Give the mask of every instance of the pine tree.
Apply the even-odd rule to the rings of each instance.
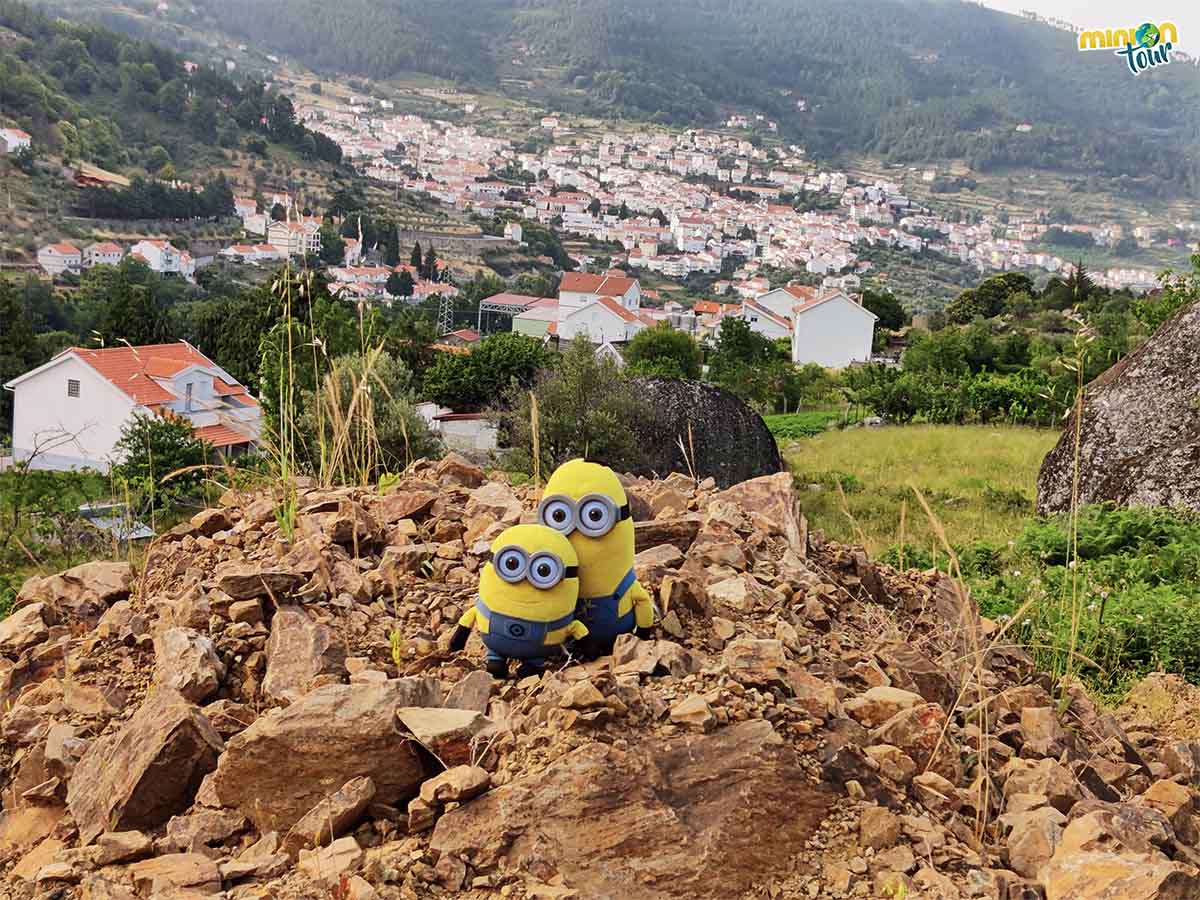
[[[423,262],[422,248],[419,242],[415,242],[410,258],[410,265],[420,273]]]
[[[432,244],[426,252],[424,263],[424,276],[427,280],[437,282],[438,278],[437,256]]]

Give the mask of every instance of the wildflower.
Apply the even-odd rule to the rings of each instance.
[[[1144,617],[1142,614],[1138,614],[1137,613],[1136,618],[1139,622],[1144,622]]]
[[[1072,570],[1076,568],[1077,564],[1077,560],[1073,559],[1068,562],[1068,568]]]
[[[1107,590],[1103,590],[1100,592],[1100,596],[1103,600],[1107,600],[1109,596],[1109,592]]]
[[[1031,625],[1031,619],[1027,617],[1021,622],[1022,626],[1027,626]]]
[[[1090,611],[1096,611],[1098,608],[1098,604],[1094,602],[1089,604],[1087,608]]]

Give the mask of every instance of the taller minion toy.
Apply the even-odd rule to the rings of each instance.
[[[560,533],[537,524],[522,524],[507,529],[496,538],[491,547],[492,558],[482,569],[477,603],[461,617],[450,645],[451,650],[462,651],[473,628],[478,631],[487,650],[486,670],[495,677],[507,678],[509,659],[521,660],[518,677],[540,673],[544,668],[546,656],[557,651],[568,638],[583,638],[588,629],[575,618],[578,593],[578,558],[569,540]]]
[[[594,657],[610,653],[617,635],[650,628],[653,624],[654,609],[650,594],[637,582],[633,567],[635,548],[634,527],[626,494],[615,473],[608,467],[578,459],[562,464],[550,478],[538,508],[538,522],[567,537],[578,557],[580,591],[577,615],[590,633],[575,646],[584,657]]]

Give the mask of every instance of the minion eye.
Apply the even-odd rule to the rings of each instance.
[[[569,500],[559,497],[552,497],[544,501],[541,507],[539,517],[542,524],[564,534],[570,533],[574,526],[574,510]]]
[[[551,588],[561,582],[564,574],[563,565],[558,558],[548,553],[541,553],[535,555],[530,562],[527,578],[534,587],[543,590]]]
[[[501,550],[495,557],[495,568],[500,577],[507,582],[512,583],[519,582],[525,577],[528,565],[528,561],[523,551],[515,547],[508,547]]]
[[[581,532],[591,537],[600,537],[610,532],[616,523],[616,514],[612,504],[602,497],[584,498],[579,507],[578,526]]]

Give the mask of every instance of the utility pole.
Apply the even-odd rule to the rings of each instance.
[[[438,295],[440,300],[438,324],[439,330],[439,338],[447,334],[452,330],[453,322],[453,297],[445,292]]]

